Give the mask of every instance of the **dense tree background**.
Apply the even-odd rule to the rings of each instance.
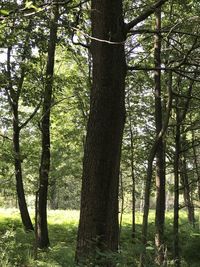
[[[200,172],[199,168],[200,136],[199,110],[200,54],[199,14],[200,8],[198,1],[113,1],[109,0],[95,1],[5,1],[0,3],[0,173],[0,206],[20,208],[23,225],[26,230],[34,230],[27,207],[35,209],[35,199],[43,203],[42,197],[46,198],[41,190],[41,154],[45,148],[41,144],[42,133],[47,129],[44,122],[45,116],[50,115],[50,160],[47,165],[51,162],[49,171],[43,164],[44,173],[48,171],[47,209],[81,209],[81,217],[78,234],[77,261],[90,249],[87,242],[92,243],[94,250],[104,254],[106,250],[116,253],[120,241],[121,221],[124,213],[132,213],[132,240],[139,239],[143,248],[140,252],[140,266],[146,266],[148,239],[148,215],[150,209],[156,210],[154,238],[156,249],[155,264],[162,266],[165,262],[167,244],[165,238],[165,211],[173,210],[173,251],[170,256],[174,261],[176,266],[181,266],[180,241],[179,235],[181,222],[179,214],[182,209],[187,211],[189,224],[195,228],[198,224],[197,217],[200,198]],[[136,214],[138,210],[143,214],[143,221],[140,233],[136,231]],[[114,266],[107,258],[100,266]],[[55,54],[49,52],[54,41]],[[52,23],[57,28],[52,38]],[[102,15],[94,14],[92,10],[99,10]],[[49,245],[48,239],[44,247]]]

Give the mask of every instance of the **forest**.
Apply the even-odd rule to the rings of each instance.
[[[160,266],[183,267],[200,267],[200,261],[200,97],[200,2],[196,0],[67,0],[0,0],[0,267],[132,267],[153,267]]]

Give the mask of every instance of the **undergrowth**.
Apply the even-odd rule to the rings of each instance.
[[[20,220],[19,215],[17,210],[7,210],[0,209],[0,267],[75,267],[74,260],[76,241],[76,237],[79,214],[77,211],[49,211],[49,233],[51,244],[50,248],[46,250],[38,250],[37,259],[36,258],[34,233],[25,233],[22,227]],[[138,266],[140,254],[144,248],[140,242],[141,226],[141,222],[142,214],[137,213],[136,237],[134,242],[131,237],[131,214],[125,214],[124,217],[119,249],[119,253],[113,253],[103,254],[99,251],[99,259],[106,259],[116,263],[116,267],[124,267],[129,266],[134,267]],[[195,229],[187,223],[186,213],[182,211],[180,214],[180,253],[182,257],[182,261],[181,267],[200,267],[200,237],[199,224]],[[174,266],[173,261],[173,217],[170,211],[166,217],[166,226],[165,233],[167,252],[168,266]],[[150,212],[149,230],[146,259],[146,267],[155,267],[153,260],[155,252],[154,241],[154,213]],[[95,264],[90,262],[86,267],[91,266],[95,267],[102,266],[100,261],[96,260]]]

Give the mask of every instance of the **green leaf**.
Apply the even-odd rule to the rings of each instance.
[[[154,248],[150,246],[148,246],[147,245],[146,250],[152,250],[150,251],[154,250]]]
[[[26,1],[25,8],[29,9],[32,8],[33,8],[33,2],[31,1]]]
[[[9,15],[9,10],[1,9],[0,12],[0,14],[5,15]]]

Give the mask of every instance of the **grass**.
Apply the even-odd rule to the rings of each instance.
[[[45,251],[39,250],[37,260],[34,259],[34,254],[35,242],[33,233],[25,233],[22,227],[18,211],[13,209],[0,209],[0,267],[55,267],[75,267],[74,260],[74,255],[76,243],[76,237],[79,214],[78,211],[48,211],[49,234],[51,245],[49,249]],[[131,235],[131,214],[125,214],[123,218],[123,226],[121,234],[120,247],[120,254],[110,255],[116,260],[118,267],[137,266],[140,252],[143,248],[139,240],[141,228],[142,215],[138,213],[136,223],[137,223],[135,244],[132,242]],[[187,222],[187,216],[185,212],[181,210],[180,217],[180,240],[181,246],[180,250],[182,258],[182,267],[200,267],[200,233],[199,228],[193,229]],[[154,254],[154,212],[150,212],[149,221],[149,231],[147,251],[147,267],[152,267],[155,265],[152,261]],[[173,228],[173,217],[171,212],[168,212],[166,218],[166,228],[165,232],[168,251],[169,266],[173,266],[172,258],[173,242],[173,236],[172,232]]]

